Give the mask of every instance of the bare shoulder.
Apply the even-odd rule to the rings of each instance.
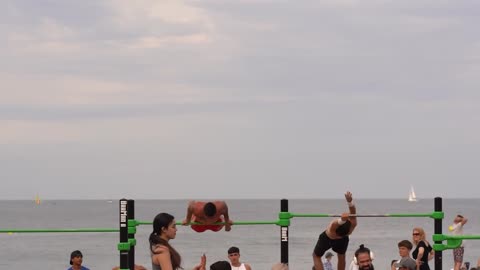
[[[219,209],[223,209],[227,208],[227,205],[225,201],[215,201],[214,203],[218,210]]]
[[[169,250],[166,246],[162,245],[157,245],[153,247],[152,250],[154,254],[168,254],[169,252]]]

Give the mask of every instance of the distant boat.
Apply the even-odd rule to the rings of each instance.
[[[40,205],[41,203],[40,196],[39,198],[38,193],[35,197],[35,203],[36,205]]]
[[[416,202],[417,200],[417,199],[413,186],[411,186],[408,199],[409,202]]]

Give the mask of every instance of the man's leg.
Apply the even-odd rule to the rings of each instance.
[[[464,248],[462,247],[458,247],[460,248],[456,248],[453,250],[454,260],[454,270],[460,270],[461,267],[463,262],[463,258]]]
[[[313,259],[315,270],[323,270],[323,263],[321,259],[321,257],[317,256],[314,252],[313,255]]]
[[[324,270],[323,266],[322,257],[324,255],[325,251],[331,248],[330,241],[330,240],[324,231],[319,237],[313,252],[312,257],[313,255],[314,269],[317,270]]]
[[[345,256],[345,254],[338,254],[337,252],[337,259],[338,261],[337,266],[337,270],[345,270],[346,261]]]

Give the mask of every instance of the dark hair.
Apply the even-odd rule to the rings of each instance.
[[[457,213],[457,217],[462,218],[464,218],[462,215],[458,214]]]
[[[233,247],[235,246],[231,247],[228,249],[228,254],[236,253],[240,253],[240,251],[238,247]]]
[[[355,257],[358,258],[358,255],[362,253],[366,253],[370,256],[371,256],[370,253],[371,255],[370,249],[364,246],[364,244],[361,244],[357,250],[355,252]]]
[[[343,224],[338,226],[335,231],[337,235],[343,237],[343,236],[347,236],[349,233],[351,228],[351,224],[350,220],[348,220]]]
[[[229,262],[227,261],[217,261],[210,266],[210,270],[231,270],[231,266]]]
[[[173,222],[174,218],[173,216],[167,213],[161,213],[156,215],[153,221],[153,230],[149,237],[150,249],[152,253],[155,253],[153,248],[157,245],[162,245],[168,248],[170,252],[170,256],[172,264],[172,269],[183,269],[181,266],[181,257],[179,253],[170,245],[168,241],[165,240],[160,237],[161,231],[163,228],[167,228]]]
[[[217,211],[215,204],[211,202],[209,202],[204,205],[204,212],[207,217],[211,217],[215,216],[215,215]]]
[[[400,247],[404,247],[408,249],[408,250],[412,250],[413,246],[413,244],[408,240],[403,240],[399,242],[398,245],[399,249]]]
[[[70,258],[70,265],[74,264],[72,263],[72,259],[76,257],[82,257],[83,259],[83,254],[80,252],[82,251],[76,250],[72,252]]]

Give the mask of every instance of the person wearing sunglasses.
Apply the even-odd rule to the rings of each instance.
[[[428,262],[429,260],[433,259],[434,253],[433,249],[429,242],[426,239],[426,235],[424,229],[419,227],[415,227],[412,232],[412,242],[416,246],[413,252],[412,251],[412,256],[416,261],[417,266],[417,270],[430,270]]]

